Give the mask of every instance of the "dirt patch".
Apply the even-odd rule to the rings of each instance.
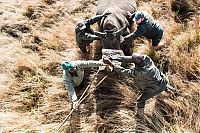
[[[12,25],[3,25],[1,28],[1,32],[4,32],[10,35],[15,38],[22,38],[20,36],[20,32],[23,33],[27,33],[31,31],[29,27],[25,25],[21,24],[16,24]]]

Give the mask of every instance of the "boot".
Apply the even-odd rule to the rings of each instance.
[[[144,108],[138,108],[135,115],[136,125],[136,133],[145,133],[145,129],[144,114]]]

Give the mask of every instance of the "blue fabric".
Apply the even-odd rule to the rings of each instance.
[[[73,67],[73,65],[72,64],[68,62],[64,62],[61,66],[63,70],[65,70],[70,71]]]

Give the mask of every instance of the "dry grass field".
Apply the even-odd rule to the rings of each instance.
[[[14,132],[15,133],[36,133],[43,132],[47,133],[55,132],[63,120],[70,111],[71,107],[62,79],[62,72],[60,68],[60,63],[65,60],[71,60],[84,59],[84,56],[76,45],[74,29],[77,21],[86,19],[96,14],[97,0],[10,0],[0,0],[0,103],[0,133]],[[142,38],[134,40],[135,47],[131,50],[145,53],[152,57],[156,65],[162,71],[168,76],[174,86],[179,89],[180,94],[177,96],[164,92],[160,94],[156,97],[148,101],[145,113],[149,132],[154,133],[200,133],[200,6],[200,0],[137,0],[138,10],[143,10],[147,11],[165,27],[166,47],[161,51],[151,51],[148,42]],[[80,105],[79,111],[75,112],[62,128],[61,132],[125,132],[134,132],[135,124],[134,114],[135,112],[135,104],[138,93],[134,88],[132,80],[127,78],[114,75],[109,75],[104,83]],[[77,90],[79,97],[84,89]],[[95,45],[90,46],[95,52]],[[89,81],[84,83],[86,88],[86,86]],[[93,28],[98,27],[95,24]]]

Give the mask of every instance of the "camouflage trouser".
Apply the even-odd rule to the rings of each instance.
[[[155,90],[151,88],[145,88],[147,89],[144,89],[148,91],[143,91],[141,95],[138,97],[137,102],[137,108],[135,117],[136,123],[136,133],[144,133],[146,129],[145,125],[145,121],[144,112],[145,102],[149,99],[157,95],[164,90]]]
[[[151,89],[153,88],[148,88],[144,89],[148,91],[141,92],[143,93],[138,97],[137,102],[137,107],[140,108],[144,108],[145,106],[145,102],[149,99],[157,95],[163,91],[165,89],[155,90]]]

